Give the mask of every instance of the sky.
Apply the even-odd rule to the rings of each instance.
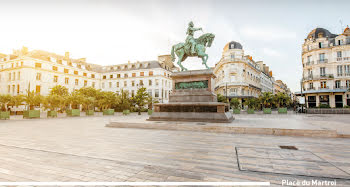
[[[198,37],[203,33],[213,33],[216,37],[211,47],[207,48],[208,60],[208,65],[212,67],[220,60],[224,45],[231,41],[242,43],[245,55],[251,55],[255,61],[262,61],[270,67],[276,80],[280,79],[285,82],[292,91],[299,91],[302,71],[301,56],[301,47],[308,33],[316,27],[321,27],[339,35],[350,22],[350,15],[348,11],[350,1],[296,0],[291,1],[283,0],[218,0],[214,1],[184,0],[130,0],[126,1],[110,0],[50,0],[34,0],[30,1],[22,0],[0,0],[0,29],[0,53],[9,54],[14,50],[25,46],[32,50],[39,49],[63,55],[68,50],[72,58],[87,58],[87,62],[103,65],[112,65],[138,61],[157,60],[158,55],[170,54],[171,46],[184,41],[186,37],[186,29],[189,22],[193,20],[195,27],[203,27],[203,32],[199,31],[194,36]],[[190,69],[204,69],[199,58],[193,57],[185,61],[183,65]]]

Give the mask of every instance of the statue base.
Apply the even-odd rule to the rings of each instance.
[[[225,103],[217,102],[217,98],[213,91],[214,84],[213,81],[215,77],[212,70],[208,69],[209,70],[196,70],[192,71],[176,72],[171,75],[173,82],[173,91],[169,97],[169,103],[160,103],[154,104],[154,111],[148,120],[153,121],[187,121],[210,122],[232,122],[234,119],[231,112],[229,112],[229,104]]]

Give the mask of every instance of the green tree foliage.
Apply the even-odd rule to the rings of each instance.
[[[34,106],[40,106],[40,104],[41,104],[43,100],[43,96],[37,94],[36,95],[34,91],[30,91],[32,92],[28,92],[28,93],[24,98],[24,100],[29,108],[29,110],[33,110],[34,108]]]
[[[0,99],[1,111],[7,111],[8,104],[11,102],[12,96],[8,94],[4,95],[0,95]]]
[[[228,103],[228,99],[224,96],[220,94],[217,94],[217,101],[220,102]]]
[[[68,96],[69,94],[68,89],[66,87],[59,85],[57,85],[52,88],[51,89],[49,95],[55,95],[64,96]]]
[[[80,92],[76,90],[74,91],[67,97],[65,98],[67,98],[65,103],[69,105],[70,105],[71,110],[72,109],[80,109],[80,106],[83,102],[84,97],[79,93]]]
[[[249,109],[256,109],[256,108],[258,104],[258,99],[254,98],[249,98],[244,101],[244,105],[248,106]]]
[[[18,107],[21,105],[23,105],[23,104],[25,97],[24,95],[18,95],[14,96],[11,96],[11,100],[9,104],[8,104],[9,106]]]
[[[148,93],[146,92],[146,88],[143,87],[138,89],[136,94],[133,98],[134,101],[137,106],[139,116],[140,114],[141,116],[141,110],[145,105],[149,103],[149,99],[150,97]]]
[[[284,93],[280,92],[276,94],[275,94],[273,98],[273,99],[275,103],[278,108],[283,107],[288,107],[286,106],[290,103],[291,99]]]
[[[241,108],[241,104],[238,98],[232,98],[230,102],[231,107],[234,109],[240,109]]]
[[[273,96],[271,92],[265,92],[261,94],[259,98],[260,103],[262,104],[264,108],[271,108],[273,103]]]
[[[49,109],[51,111],[55,111],[59,108],[65,107],[64,106],[65,98],[63,96],[55,94],[51,94],[47,96],[46,96],[44,100],[43,101],[43,106],[46,110]]]
[[[109,92],[99,92],[98,95],[99,95],[98,98],[97,103],[100,109],[101,108],[103,110],[107,109],[111,109],[111,107],[114,103],[115,104],[119,103],[119,97],[117,97],[116,93],[108,91]]]
[[[120,95],[119,94],[120,100],[119,106],[121,110],[129,110],[131,109],[131,105],[132,103],[131,99],[129,95],[129,92],[122,89]]]

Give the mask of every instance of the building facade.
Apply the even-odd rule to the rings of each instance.
[[[317,107],[321,104],[330,106],[331,107],[343,107],[350,104],[350,95],[349,91],[350,85],[350,30],[348,26],[342,34],[336,35],[323,28],[316,28],[309,33],[302,47],[302,63],[303,67],[302,88],[302,92],[305,97],[307,107]]]
[[[168,102],[169,94],[171,90],[171,82],[170,75],[176,67],[172,63],[169,55],[158,56],[158,61],[148,61],[123,64],[112,66],[104,66],[88,63],[84,58],[78,59],[71,59],[68,52],[63,56],[51,53],[45,51],[35,50],[29,52],[24,46],[21,50],[14,50],[13,54],[7,55],[0,54],[0,93],[13,95],[26,94],[28,89],[42,95],[47,95],[52,87],[59,85],[67,87],[69,92],[84,87],[92,87],[106,91],[120,92],[123,89],[128,91],[131,95],[136,94],[138,87],[145,87],[152,96],[160,102]]]
[[[221,60],[215,65],[214,72],[216,76],[215,85],[215,90],[216,94],[220,94],[225,96],[230,99],[231,98],[239,98],[243,103],[246,98],[257,97],[263,92],[272,92],[273,88],[273,81],[272,72],[270,72],[268,67],[262,61],[258,62],[253,61],[252,57],[244,54],[243,46],[239,42],[232,41],[225,45],[222,56]]]

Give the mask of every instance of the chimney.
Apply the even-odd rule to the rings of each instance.
[[[270,77],[273,77],[272,71],[269,72]]]
[[[69,56],[69,52],[65,52],[65,58],[67,61],[70,57]]]

